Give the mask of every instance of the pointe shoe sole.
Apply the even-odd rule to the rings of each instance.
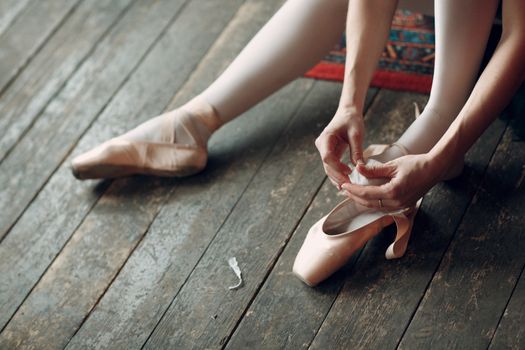
[[[187,177],[201,172],[204,168],[192,167],[188,167],[178,170],[165,170],[142,168],[132,166],[128,166],[105,164],[101,164],[97,165],[94,165],[88,169],[85,169],[81,171],[71,164],[70,167],[71,171],[75,178],[80,180],[95,179],[107,179],[137,175],[149,175],[161,177]]]
[[[73,159],[70,165],[71,171],[76,178],[81,180],[88,179],[113,178],[134,175],[151,175],[165,177],[182,177],[196,174],[204,169],[207,161],[207,151],[198,147],[174,144],[160,144],[141,142],[132,142],[120,139],[113,139]]]

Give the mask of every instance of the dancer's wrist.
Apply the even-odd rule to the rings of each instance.
[[[364,107],[364,102],[366,94],[366,89],[363,91],[357,87],[357,82],[353,82],[349,83],[346,80],[341,93],[338,109],[350,112],[357,114],[362,115]]]
[[[339,116],[346,119],[362,119],[363,117],[362,109],[357,106],[354,104],[339,104],[337,111],[335,115]]]
[[[427,157],[431,172],[435,175],[436,182],[442,181],[446,179],[450,169],[454,165],[455,159],[454,153],[449,152],[444,148],[436,148],[434,147],[431,151],[427,153]]]

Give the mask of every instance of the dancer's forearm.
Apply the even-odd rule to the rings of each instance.
[[[474,88],[469,98],[456,119],[447,131],[430,152],[431,158],[444,165],[450,162],[451,155],[463,155],[504,108],[525,78],[525,26],[515,29],[510,33],[504,33],[494,54]],[[522,23],[525,23],[524,17]]]
[[[376,69],[378,60],[384,48],[388,35],[394,12],[397,5],[397,0],[353,0],[349,2],[346,25],[346,44],[347,48],[344,81],[339,106],[343,108],[354,109],[358,114],[362,113],[367,90],[374,71]]]

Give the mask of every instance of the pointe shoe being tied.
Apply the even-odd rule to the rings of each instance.
[[[327,278],[342,267],[351,257],[354,253],[364,246],[364,244],[378,234],[385,227],[395,223],[397,227],[397,232],[395,240],[387,249],[385,255],[388,260],[402,257],[406,251],[413,224],[413,221],[422,199],[413,207],[391,212],[365,207],[348,198],[343,201],[311,227],[295,259],[293,266],[293,273],[306,284],[313,287]],[[366,181],[361,175],[352,172],[351,180],[355,183]],[[390,146],[387,146],[382,149],[381,153]],[[369,155],[374,153],[368,150]]]
[[[396,240],[387,248],[385,255],[386,259],[395,259],[403,256],[407,248],[415,214],[421,201],[419,200],[417,206],[390,213],[364,207],[348,198],[340,203],[328,214],[311,227],[295,259],[293,267],[293,273],[309,286],[315,286],[330,276],[338,270],[368,241],[378,234],[385,227],[395,222],[397,228]]]
[[[204,169],[208,158],[206,142],[212,132],[220,126],[220,121],[216,113],[210,113],[210,118],[199,125],[193,114],[183,108],[179,108],[173,111],[159,116],[120,136],[110,139],[89,151],[74,158],[71,163],[71,170],[76,178],[83,179],[112,178],[137,174],[176,177],[192,175]],[[146,136],[142,141],[141,136],[152,133],[151,129],[155,131],[155,138],[151,142]],[[202,125],[207,126],[204,130]]]

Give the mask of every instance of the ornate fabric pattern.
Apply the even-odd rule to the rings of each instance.
[[[381,56],[378,67],[371,82],[371,86],[391,89],[424,93],[429,93],[431,88],[434,60],[435,45],[434,20],[433,16],[428,16],[404,10],[397,10],[393,20],[388,42]],[[319,79],[342,81],[344,76],[344,67],[346,51],[346,39],[344,33],[341,40],[327,56],[320,62],[307,72],[304,76]]]

